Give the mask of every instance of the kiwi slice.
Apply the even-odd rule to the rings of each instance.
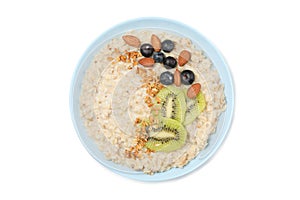
[[[195,99],[191,99],[187,97],[187,107],[185,117],[185,119],[183,123],[185,125],[187,125],[193,122],[200,114],[205,109],[206,105],[205,97],[204,96],[202,92],[200,90],[200,92],[196,97]]]
[[[163,88],[157,95],[157,96],[160,100],[160,104],[161,108],[160,113],[160,117],[164,117],[169,118],[176,120],[181,123],[183,122],[185,118],[186,108],[186,103],[184,93],[180,90],[172,86],[168,86],[170,87]]]
[[[185,143],[187,135],[187,133],[183,125],[179,122],[173,119],[167,118],[161,118],[161,120],[157,126],[155,127],[151,127],[148,129],[150,137],[149,136],[145,146],[150,149],[156,151],[168,152],[176,150],[182,147]]]

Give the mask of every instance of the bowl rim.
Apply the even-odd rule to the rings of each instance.
[[[222,54],[215,45],[200,33],[196,30],[178,21],[166,18],[154,17],[144,17],[128,20],[117,24],[111,28],[99,35],[88,47],[84,52],[79,61],[73,73],[72,79],[70,87],[69,98],[69,107],[73,125],[78,136],[82,144],[91,156],[101,164],[112,171],[125,177],[140,181],[152,182],[161,181],[165,181],[175,179],[184,176],[193,172],[197,169],[199,169],[206,164],[208,160],[212,158],[220,148],[226,138],[227,137],[233,122],[235,106],[235,90],[233,77],[228,65],[225,59]],[[169,176],[164,176],[156,178],[155,179],[155,175],[150,176],[141,172],[142,174],[133,170],[133,173],[126,173],[126,172],[113,167],[106,163],[96,156],[89,146],[84,140],[82,134],[79,129],[79,124],[75,118],[74,109],[75,109],[74,100],[75,84],[77,80],[80,70],[85,60],[100,42],[103,42],[103,39],[112,32],[116,32],[117,27],[123,27],[132,24],[141,23],[145,23],[162,22],[171,24],[189,31],[197,38],[204,42],[204,47],[209,47],[208,49],[215,58],[213,59],[209,57],[211,61],[218,59],[219,64],[223,65],[226,79],[228,79],[226,85],[224,84],[227,88],[227,92],[229,92],[230,98],[228,102],[227,98],[228,98],[225,94],[227,103],[226,106],[226,123],[223,124],[220,136],[214,146],[201,161],[196,164],[192,167],[187,170],[184,170],[180,173],[173,173]],[[160,27],[153,27],[156,29],[167,30]],[[155,174],[163,174],[171,170],[168,171]],[[217,69],[220,76],[221,76],[220,71]],[[207,49],[203,50],[206,54]],[[190,163],[186,164],[189,165]]]

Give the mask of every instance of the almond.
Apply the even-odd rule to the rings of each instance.
[[[187,96],[192,99],[196,97],[199,93],[201,88],[201,85],[198,83],[196,83],[192,85],[191,86],[187,91]]]
[[[139,48],[137,47],[139,47],[141,43],[139,39],[137,37],[130,35],[124,35],[123,37],[122,35],[122,39],[126,42],[125,43],[131,46]]]
[[[178,62],[179,66],[184,66],[191,58],[191,53],[189,51],[185,50],[181,51],[181,52],[178,58]]]
[[[181,78],[180,74],[181,74],[179,70],[177,68],[176,71],[174,73],[174,83],[178,88],[181,84]]]
[[[151,39],[151,43],[155,51],[158,52],[161,50],[161,42],[159,38],[154,34],[152,34]]]
[[[149,67],[153,66],[155,62],[153,58],[149,58],[145,57],[147,58],[143,58],[139,60],[139,64],[143,65],[145,67]]]

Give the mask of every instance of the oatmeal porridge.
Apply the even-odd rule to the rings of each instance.
[[[135,30],[122,35],[111,40],[96,54],[85,74],[82,84],[80,99],[80,110],[83,121],[89,135],[95,142],[107,159],[129,168],[149,174],[166,171],[172,168],[184,167],[206,147],[210,135],[215,132],[219,116],[226,108],[226,101],[224,93],[224,86],[221,82],[218,72],[213,66],[209,58],[188,39],[171,33],[154,30]]]

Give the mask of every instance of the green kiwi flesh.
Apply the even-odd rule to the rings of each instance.
[[[186,103],[184,93],[180,90],[172,86],[171,86],[164,88],[159,92],[157,96],[160,100],[161,109],[160,114],[161,118],[162,117],[170,118],[176,120],[181,123],[185,120],[186,107]]]
[[[185,119],[183,123],[185,125],[191,124],[201,113],[205,109],[206,105],[205,97],[204,96],[202,92],[200,92],[196,97],[195,99],[191,99],[187,98],[187,107],[185,117]]]
[[[167,118],[161,118],[161,120],[158,126],[149,130],[149,134],[150,136],[147,141],[146,146],[148,148],[154,151],[170,152],[181,148],[185,143],[187,135],[186,129],[184,127],[181,123],[173,119]]]

